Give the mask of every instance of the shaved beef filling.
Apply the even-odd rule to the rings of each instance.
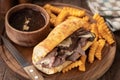
[[[83,50],[82,49],[83,46],[85,46],[87,41],[93,41],[94,39],[94,37],[92,33],[88,31],[84,30],[86,29],[81,28],[75,32],[70,36],[62,42],[56,47],[44,58],[37,63],[38,64],[42,64],[42,66],[49,68],[58,66],[62,64],[66,61],[76,61],[81,55],[85,55],[85,51]]]

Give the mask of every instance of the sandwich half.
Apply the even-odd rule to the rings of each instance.
[[[94,34],[89,31],[85,29],[84,30],[85,21],[79,18],[74,18],[72,19],[68,19],[63,22],[54,28],[44,40],[35,46],[33,50],[32,61],[36,68],[37,68],[41,71],[47,74],[53,74],[57,72],[59,72],[64,68],[73,62],[79,59],[81,55],[85,55],[85,51],[90,47],[94,40]]]

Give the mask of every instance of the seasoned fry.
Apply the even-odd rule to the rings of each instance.
[[[88,61],[91,63],[93,63],[96,50],[98,47],[98,43],[99,42],[95,41],[90,48],[90,50],[88,56]]]
[[[62,9],[62,10],[59,14],[56,19],[55,26],[56,26],[65,20],[65,19],[68,15],[68,12],[66,10]]]
[[[81,58],[81,62],[83,63],[79,66],[79,70],[82,71],[86,71],[85,63],[86,63],[87,56],[86,55],[82,55]]]
[[[78,9],[70,7],[64,7],[65,10],[68,11],[70,16],[84,17],[83,16],[85,15],[85,11],[83,10]]]
[[[98,47],[96,51],[95,56],[98,60],[101,60],[102,56],[102,50],[105,45],[105,40],[103,39],[99,39],[98,42],[98,44],[99,42]]]
[[[80,66],[82,64],[81,60],[77,60],[79,61],[76,61],[66,67],[61,71],[64,73],[65,73],[72,69],[73,68]]]
[[[60,13],[62,9],[51,5],[50,4],[46,4],[44,7],[45,9],[49,9],[54,13],[59,14]]]

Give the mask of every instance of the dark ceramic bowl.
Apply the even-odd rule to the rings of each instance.
[[[30,46],[34,46],[45,38],[48,34],[50,30],[48,29],[50,29],[49,20],[50,19],[48,14],[42,7],[38,6],[39,5],[24,3],[26,4],[22,4],[15,6],[8,10],[8,12],[6,14],[5,19],[5,23],[6,33],[9,39],[15,43],[22,46],[28,46],[26,47]],[[35,21],[35,19],[33,19],[34,22],[38,22],[40,20],[43,20],[44,17],[44,22],[45,22],[44,25],[43,25],[37,29],[35,30],[27,31],[21,30],[16,28],[17,25],[18,24],[21,24],[19,23],[17,23],[17,22],[14,17],[16,16],[14,15],[11,17],[12,13],[13,14],[20,11],[21,10],[23,9],[26,10],[26,9],[30,9],[34,11],[40,12],[43,17],[42,18],[38,18],[39,20]],[[15,21],[16,22],[12,22],[13,23],[17,24],[16,25],[16,26],[11,25],[10,19],[11,18],[14,18],[12,19],[11,20],[11,21]],[[22,17],[23,15],[21,12],[19,17]],[[22,24],[23,24],[22,21],[18,21]],[[36,15],[36,19],[38,16],[39,15]],[[33,27],[36,25],[32,25]],[[41,24],[43,24],[43,23],[39,23]],[[21,27],[23,27],[22,25]]]

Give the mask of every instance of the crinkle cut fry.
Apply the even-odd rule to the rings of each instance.
[[[96,23],[98,32],[98,38],[102,38],[101,32],[100,32],[99,28],[100,24]]]
[[[112,34],[109,28],[108,28],[106,23],[103,23],[103,29],[112,39]]]
[[[98,27],[98,31],[103,38],[110,44],[113,44],[115,41],[114,40],[111,32],[107,26],[107,25],[104,20],[103,17],[102,18],[99,14],[95,14],[93,17],[93,20],[94,18],[97,22]]]
[[[82,64],[81,60],[77,60],[79,61],[76,61],[72,63],[63,69],[62,72],[65,73],[72,69],[73,68],[80,66]]]
[[[56,18],[51,18],[50,21],[50,22],[55,28],[55,24]]]
[[[85,15],[87,16],[83,17],[83,21],[84,19],[87,23],[88,22],[90,18],[88,17],[90,16]]]
[[[90,29],[90,23],[85,21],[84,24],[83,28],[89,31]]]
[[[70,7],[62,7],[67,11],[68,11],[70,16],[74,16],[81,17],[85,16],[85,10],[82,10]]]
[[[79,67],[79,70],[82,71],[86,71],[86,66],[85,65],[87,57],[86,55],[82,55],[81,58],[82,63]]]
[[[66,10],[62,9],[62,10],[58,15],[56,19],[55,26],[56,26],[61,23],[61,22],[65,20],[65,19],[69,14]]]
[[[93,19],[95,20],[100,24],[104,23],[105,22],[103,16],[102,18],[99,14],[95,13],[97,14],[94,14]]]
[[[99,25],[100,24],[105,23],[103,16],[102,18],[101,16],[98,20]]]
[[[54,25],[55,25],[55,23],[57,16],[51,12],[51,10],[46,8],[46,10],[48,13],[50,17],[50,23]]]
[[[57,16],[56,15],[52,13],[50,9],[46,8],[46,10],[50,16],[50,18],[56,18]]]
[[[93,18],[96,22],[97,27],[98,30],[99,25],[102,25],[100,24],[104,23],[104,19],[102,19],[100,15],[97,13],[96,12],[93,16]],[[100,34],[99,29],[98,32],[98,38],[102,38]]]
[[[94,41],[97,41],[99,36],[97,25],[94,23],[92,23],[90,27],[91,28],[91,32],[95,34],[95,38]]]
[[[110,45],[114,43],[115,41],[114,40],[111,32],[105,23],[100,25],[99,24],[98,29],[100,34]]]
[[[54,13],[59,14],[60,13],[62,9],[51,5],[49,4],[47,4],[43,7],[49,9]]]
[[[105,40],[103,39],[99,39],[98,42],[99,43],[98,46],[97,51],[96,49],[95,57],[99,60],[103,59],[102,58],[102,52],[103,48],[105,45]]]
[[[93,15],[93,19],[95,19],[96,20],[99,15],[100,14],[96,13]]]
[[[98,20],[100,17],[101,16],[97,13],[96,12],[93,16],[93,19],[97,21],[98,21]]]
[[[91,63],[95,62],[94,61],[95,53],[98,46],[98,42],[96,41],[94,41],[94,42],[90,48],[90,50],[88,56],[88,61]]]

